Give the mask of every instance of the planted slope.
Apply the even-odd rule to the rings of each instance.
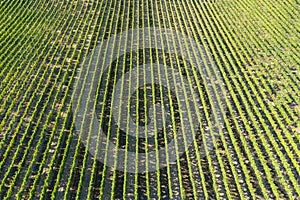
[[[2,1],[0,5],[0,155],[0,199],[16,198],[91,199],[138,199],[179,197],[183,199],[240,199],[251,198],[296,199],[300,197],[299,160],[299,78],[299,4],[294,1],[283,2],[242,0],[234,1],[139,1],[114,1],[34,1],[28,2]],[[121,153],[109,151],[112,144],[125,152],[123,158]],[[154,152],[171,147],[174,140],[174,149],[159,154]],[[138,153],[147,155],[132,160]],[[87,87],[94,88],[91,93],[85,92]],[[92,127],[98,127],[96,133]]]

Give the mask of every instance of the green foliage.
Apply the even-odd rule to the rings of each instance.
[[[0,190],[0,199],[48,198],[81,199],[106,199],[109,192],[111,199],[121,198],[126,199],[154,198],[159,199],[178,197],[185,199],[297,199],[300,195],[299,104],[300,100],[299,83],[299,69],[300,63],[299,50],[300,36],[298,3],[294,1],[257,0],[217,1],[213,2],[195,1],[116,1],[70,1],[0,1]],[[125,155],[124,173],[104,165],[99,167],[98,146],[104,135],[98,134],[96,138],[91,135],[92,123],[86,131],[84,126],[76,127],[74,118],[80,111],[78,105],[73,105],[74,100],[73,87],[81,77],[84,83],[88,81],[88,75],[82,73],[82,66],[89,68],[94,64],[90,58],[94,56],[94,50],[108,38],[125,30],[152,27],[156,30],[168,28],[174,30],[177,35],[184,34],[196,41],[195,46],[188,46],[188,42],[184,41],[175,47],[183,51],[188,48],[186,61],[192,59],[198,47],[205,71],[210,75],[221,73],[215,82],[224,83],[223,87],[212,86],[197,79],[196,69],[189,70],[188,64],[177,55],[170,59],[165,51],[160,54],[164,66],[184,66],[178,84],[183,84],[186,78],[190,88],[199,93],[199,97],[194,94],[190,96],[183,86],[183,99],[201,102],[203,113],[196,109],[196,113],[178,116],[180,122],[186,116],[191,122],[194,116],[201,127],[212,126],[210,119],[215,117],[218,133],[207,132],[204,128],[197,129],[192,123],[191,132],[193,142],[189,142],[186,137],[181,138],[187,152],[181,157],[177,146],[174,150],[177,158],[175,162],[170,161],[167,153],[166,168],[151,173],[134,174],[125,166],[129,155]],[[116,84],[118,70],[124,75],[127,62],[125,58],[116,61],[115,68],[108,67],[108,78]],[[171,127],[177,127],[175,104],[172,100],[172,95],[169,90],[167,94],[170,105]],[[115,142],[118,149],[122,143],[127,151],[131,147],[129,135],[123,139],[118,129]],[[109,121],[99,117],[99,125],[112,124],[114,110],[110,107],[109,114],[103,108],[98,115],[109,115]],[[107,81],[103,98],[105,103],[109,96],[123,96],[125,92],[123,87],[119,93],[109,91],[109,81]],[[149,50],[151,64],[160,62],[158,46]],[[130,52],[129,60],[141,63],[146,60],[145,55]],[[113,167],[118,166],[118,154],[108,155],[109,144],[107,142],[104,161],[114,157]],[[208,140],[212,141],[214,151],[202,158],[199,140],[203,143],[204,152],[209,152]],[[115,49],[120,53],[124,44],[114,42],[112,46],[102,46],[104,50]],[[151,75],[151,81],[165,76],[175,78],[174,74],[164,70],[165,74]],[[226,93],[226,98],[205,96],[211,88],[215,94]],[[90,155],[89,146],[93,139],[97,145],[94,157]],[[83,96],[82,90],[78,100],[85,98],[97,106],[98,90],[95,99]],[[214,102],[225,105],[218,113],[210,107]],[[163,142],[168,145],[167,127],[163,127]],[[151,151],[149,138],[145,137],[145,152]],[[154,149],[159,149],[159,137],[154,134]],[[88,120],[89,110],[85,109],[83,114],[83,124]],[[155,102],[155,87],[153,83],[151,101]],[[113,127],[108,126],[107,136],[110,140]],[[144,91],[144,110],[149,99]],[[129,103],[126,115],[129,122],[131,112]],[[135,104],[135,113],[139,112],[139,100]],[[156,35],[152,39],[158,42],[163,37]],[[177,101],[178,111],[183,112],[181,103]],[[128,71],[133,71],[134,63],[130,62]],[[123,121],[120,111],[116,121]],[[157,153],[155,166],[159,166],[159,157]],[[134,152],[139,152],[137,139]],[[159,98],[163,99],[164,94],[160,89]],[[154,115],[154,127],[159,126]],[[174,129],[174,139],[180,134]],[[147,39],[140,35],[140,43]],[[146,157],[146,168],[151,158]],[[85,130],[88,134],[86,139],[82,134]],[[141,162],[136,158],[135,167]],[[192,105],[187,102],[187,106],[190,111]],[[173,44],[166,42],[168,49]],[[173,95],[178,95],[179,91],[175,90]],[[209,66],[216,64],[217,69]],[[140,121],[139,114],[135,120]],[[112,97],[111,106],[115,103]],[[124,77],[120,81],[125,84]],[[105,57],[111,56],[104,52]],[[137,91],[137,97],[142,95]],[[145,115],[146,122],[149,116]]]

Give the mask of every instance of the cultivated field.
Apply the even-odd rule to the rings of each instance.
[[[300,199],[300,57],[300,6],[297,0],[278,1],[274,0],[187,0],[183,1],[167,0],[85,0],[15,1],[1,0],[0,8],[0,199]]]

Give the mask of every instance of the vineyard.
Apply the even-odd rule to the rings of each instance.
[[[161,0],[75,0],[51,0],[15,1],[1,0],[0,8],[0,199],[204,199],[300,199],[300,3],[296,0],[277,1],[273,0],[187,0],[183,1]]]

